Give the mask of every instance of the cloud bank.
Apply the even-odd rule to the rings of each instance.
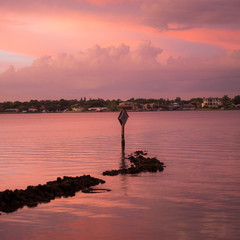
[[[240,14],[239,16],[240,8],[240,2],[237,0],[214,0],[210,1],[206,0],[200,0],[196,1],[190,0],[151,0],[147,1],[142,1],[142,11],[144,15],[144,21],[148,24],[161,30],[181,30],[194,28],[207,27],[214,28],[212,27],[223,28],[240,28]]]
[[[118,98],[125,99],[133,97],[150,97],[163,98],[180,96],[184,98],[210,96],[223,96],[224,94],[235,95],[240,93],[240,50],[234,50],[218,56],[210,58],[181,58],[169,57],[163,65],[162,56],[163,50],[155,46],[149,42],[143,42],[134,49],[124,43],[116,47],[116,46],[103,47],[96,45],[84,51],[73,54],[62,53],[55,57],[51,56],[44,56],[35,60],[31,66],[20,69],[17,72],[13,67],[9,67],[5,72],[0,74],[0,100],[58,99],[62,98],[71,99],[85,97]]]
[[[24,13],[30,15],[39,15],[52,13],[53,14],[70,12],[81,15],[84,14],[93,14],[97,16],[119,21],[128,21],[127,15],[128,16],[137,22],[141,21],[159,29],[172,30],[176,30],[188,28],[194,28],[210,26],[210,27],[217,26],[221,28],[225,28],[227,27],[239,29],[240,17],[239,13],[240,9],[240,4],[239,0],[200,0],[196,1],[190,0],[110,0],[57,0],[45,1],[37,0],[33,1],[25,0],[1,0],[0,5],[3,10],[18,13]]]
[[[74,53],[81,48],[88,48],[97,43],[102,46],[117,45],[123,42],[134,48],[138,42],[144,40],[151,40],[155,45],[163,46],[168,55],[174,55],[173,50],[175,51],[175,56],[179,56],[179,52],[183,55],[190,50],[186,47],[182,47],[182,44],[190,46],[195,43],[197,50],[197,45],[202,45],[205,49],[201,52],[209,52],[208,49],[212,47],[212,49],[220,48],[224,50],[240,49],[240,4],[239,0],[200,0],[196,1],[190,0],[75,0],[36,0],[32,1],[28,0],[0,0],[0,27],[1,31],[0,46],[0,50],[15,53],[37,57],[44,55],[54,55],[64,52]],[[172,42],[172,50],[169,42]]]

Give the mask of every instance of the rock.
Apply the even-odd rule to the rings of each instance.
[[[79,177],[69,177],[65,176],[62,178],[58,177],[56,181],[50,181],[43,185],[33,186],[28,186],[25,190],[17,189],[13,191],[8,189],[0,193],[0,211],[8,213],[16,211],[16,210],[25,206],[32,207],[36,207],[40,203],[44,203],[49,202],[57,197],[65,197],[74,196],[76,192],[82,190],[82,191],[92,186],[105,183],[105,181],[97,178],[92,177],[89,175],[84,175]]]
[[[112,171],[107,171],[103,172],[103,175],[115,176],[119,174],[119,170],[110,170]]]
[[[130,155],[129,156],[128,158],[131,164],[131,167],[125,169],[113,170],[104,171],[102,174],[104,175],[113,176],[120,174],[124,175],[125,174],[137,174],[143,172],[152,172],[163,171],[165,166],[164,167],[164,163],[159,161],[158,159],[154,157],[155,158],[144,157],[148,154],[147,153],[146,151],[137,151]]]

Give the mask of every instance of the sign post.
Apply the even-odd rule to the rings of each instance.
[[[124,109],[122,109],[118,117],[118,119],[121,125],[121,131],[122,147],[126,146],[125,145],[125,140],[124,131],[125,125],[129,116],[128,115],[126,110]]]

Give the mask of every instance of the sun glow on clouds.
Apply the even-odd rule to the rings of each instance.
[[[1,18],[0,23],[4,33],[0,40],[0,48],[9,51],[40,56],[46,54],[56,54],[63,51],[70,52],[89,47],[95,44],[107,45],[125,43],[135,47],[139,41],[148,40],[157,43],[154,39],[158,38],[161,42],[165,41],[167,44],[168,38],[176,39],[181,39],[192,42],[205,43],[219,46],[228,49],[234,49],[239,48],[240,30],[227,29],[225,25],[223,29],[218,29],[222,21],[220,17],[224,9],[218,7],[215,15],[215,19],[209,19],[208,14],[214,14],[214,10],[209,5],[205,13],[203,9],[204,4],[203,0],[195,6],[192,2],[185,0],[173,1],[170,5],[169,1],[162,1],[150,0],[146,3],[144,0],[127,2],[122,0],[113,1],[107,0],[91,0],[87,1],[81,0],[76,1],[70,0],[68,8],[63,9],[65,1],[61,1],[61,5],[49,5],[49,9],[44,5],[37,1],[35,5],[27,6],[27,10],[23,13],[21,8],[10,11],[10,4],[13,0],[8,4],[3,0],[9,6],[6,11],[1,11]],[[200,14],[198,18],[192,13],[193,18],[186,17],[189,13],[195,11]],[[217,29],[211,28],[204,28],[203,25],[209,26],[214,23],[218,26]],[[229,17],[231,13],[225,13],[224,17],[231,22],[233,17]],[[87,2],[98,6],[95,7],[88,6],[82,4]],[[138,6],[139,12],[133,9],[133,5]],[[235,5],[229,10],[238,9]],[[79,3],[79,5],[73,5],[74,2]],[[29,11],[32,7],[36,11]],[[133,10],[130,15],[128,9]],[[117,7],[121,4],[120,11]],[[232,13],[235,15],[236,10]],[[111,4],[111,8],[107,5]],[[217,0],[223,2],[223,0]]]
[[[235,49],[240,49],[240,30],[235,30],[227,29],[223,31],[224,30],[214,29],[204,29],[200,28],[202,29],[196,29],[186,30],[181,32],[177,31],[169,31],[166,35],[173,38],[179,38],[192,42],[200,42],[217,46],[221,47],[228,50]]]
[[[0,39],[0,45],[5,49],[9,51],[16,51],[14,52],[29,54],[35,56],[39,56],[47,54],[55,55],[63,51],[70,52],[75,52],[81,49],[85,49],[92,46],[97,43],[104,45],[119,44],[123,42],[130,44],[136,45],[140,40],[145,38],[145,34],[142,27],[136,29],[136,26],[119,22],[118,23],[105,21],[104,19],[100,21],[94,16],[84,14],[80,16],[75,13],[70,14],[66,13],[63,15],[54,15],[41,17],[31,16],[21,20],[29,23],[18,26],[11,26],[9,27],[3,26],[5,33]]]

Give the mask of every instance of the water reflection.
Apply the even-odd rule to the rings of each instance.
[[[37,208],[31,209],[25,207],[19,211],[9,214],[1,214],[0,219],[0,239],[9,240],[37,239],[41,240],[56,239],[106,239],[145,239],[154,240],[160,238],[164,240],[173,239],[195,240],[208,239],[239,239],[240,233],[239,229],[240,213],[239,201],[240,167],[240,127],[239,123],[240,111],[223,111],[219,112],[174,112],[132,113],[127,126],[126,145],[122,150],[119,139],[119,124],[116,120],[118,113],[94,114],[57,114],[35,115],[0,115],[0,181],[2,190],[20,188],[25,188],[30,184],[34,185],[41,184],[61,176],[77,176],[88,173],[107,181],[103,186],[113,191],[94,195],[79,193],[73,198],[63,199],[56,199],[48,204],[40,204]],[[146,150],[157,157],[167,165],[166,171],[159,173],[147,173],[141,174],[136,177],[126,175],[102,177],[101,173],[107,169],[114,169],[127,167],[126,155],[140,149]]]
[[[122,190],[125,196],[128,196],[128,178],[127,176],[123,174],[124,175],[120,175],[121,187]],[[121,156],[120,165],[120,169],[126,169],[128,167],[126,163],[125,152],[125,144],[120,145],[122,146]]]
[[[126,169],[127,167],[126,162],[125,159],[126,161],[125,156],[125,143],[124,145],[122,144],[121,158],[120,165],[120,169]]]

